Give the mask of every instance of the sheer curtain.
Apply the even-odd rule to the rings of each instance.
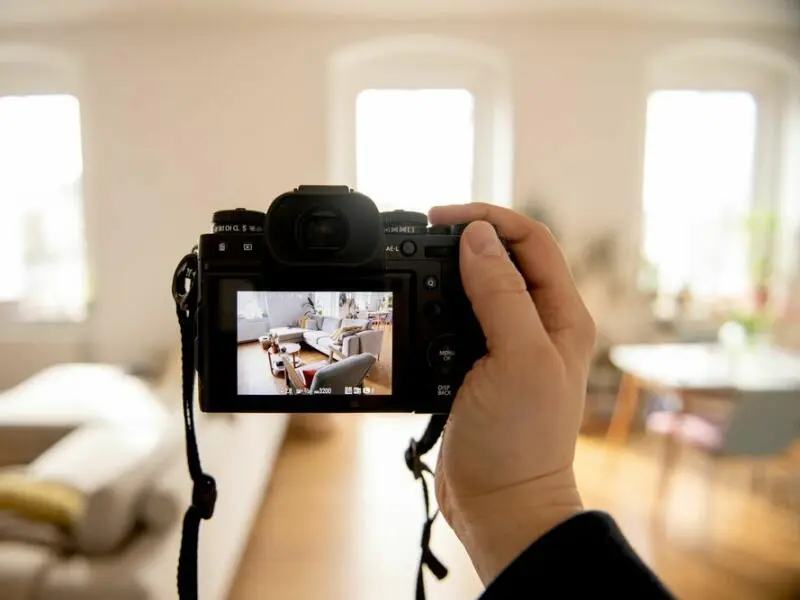
[[[750,93],[739,92],[660,91],[651,96],[648,107],[644,196],[644,249],[647,260],[657,269],[659,293],[672,295],[688,288],[697,300],[737,299],[747,294],[750,288],[749,236],[746,224],[753,205],[753,178],[757,115],[756,101]]]
[[[474,97],[469,91],[461,89],[435,89],[405,90],[380,89],[362,91],[357,98],[356,117],[357,189],[371,197],[381,210],[405,209],[426,213],[433,205],[447,203],[465,203],[472,200],[474,149]]]
[[[327,291],[323,292],[313,292],[313,299],[318,311],[321,311],[321,314],[325,316],[338,316],[339,312],[339,292],[334,292]]]
[[[244,320],[254,320],[266,318],[269,315],[268,310],[267,293],[263,292],[241,291],[237,293],[237,308],[238,318]]]
[[[88,293],[81,183],[83,169],[79,102],[75,97],[67,95],[0,96],[0,220],[3,224],[3,233],[0,238],[0,301],[17,303],[22,317],[29,320],[81,320],[85,317]]]

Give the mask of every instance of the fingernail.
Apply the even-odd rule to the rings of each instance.
[[[496,233],[494,228],[488,223],[483,221],[478,221],[467,227],[464,233],[467,239],[467,243],[470,249],[476,254],[486,256],[501,256],[506,252]]]

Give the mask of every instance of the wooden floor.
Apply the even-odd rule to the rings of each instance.
[[[425,416],[339,415],[337,434],[319,442],[288,439],[278,463],[229,600],[413,600],[423,510],[420,487],[406,470],[401,456],[409,438],[420,434],[426,422]],[[784,600],[800,598],[800,516],[793,517],[789,509],[750,491],[750,469],[740,465],[721,466],[714,489],[713,518],[708,523],[702,514],[705,503],[702,462],[689,455],[675,479],[664,513],[653,510],[658,448],[652,439],[632,443],[628,449],[611,449],[599,438],[583,437],[578,448],[576,467],[586,506],[612,512],[635,548],[681,599]],[[451,571],[443,582],[428,580],[428,600],[463,600],[479,597],[482,588],[465,553],[445,523],[439,520],[434,528],[432,548]],[[710,551],[702,550],[705,541],[710,541]]]
[[[238,345],[238,372],[239,392],[243,394],[285,394],[285,386],[283,375],[277,377],[271,374],[268,353],[261,348],[260,342],[255,341]],[[370,387],[374,395],[385,395],[391,393],[392,335],[392,326],[384,326],[380,329],[384,332],[381,353],[379,359],[364,382],[364,387]],[[326,355],[301,342],[301,351],[297,354],[303,366],[323,365],[329,360]]]

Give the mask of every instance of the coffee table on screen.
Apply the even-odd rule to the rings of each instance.
[[[299,353],[301,348],[300,344],[294,343],[280,344],[280,354],[291,356],[293,366],[298,367],[302,365],[302,362],[299,357]],[[278,364],[278,358],[272,358],[276,355],[271,346],[267,351],[271,374],[276,377],[279,377],[283,375],[285,370],[283,366]]]

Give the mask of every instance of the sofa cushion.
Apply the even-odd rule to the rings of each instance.
[[[329,333],[322,331],[307,331],[303,333],[303,338],[309,345],[316,345],[321,338],[330,337]]]
[[[119,367],[102,364],[62,364],[45,369],[3,394],[0,400],[0,422],[5,421],[50,424],[98,422],[110,422],[123,424],[144,423],[162,420],[165,408],[157,394],[142,380],[126,373]]]
[[[341,327],[354,327],[363,329],[367,329],[369,324],[369,319],[348,318],[342,319]]]
[[[299,319],[298,326],[299,328],[309,330],[318,330],[318,318],[314,317],[304,316]]]
[[[179,453],[182,429],[177,412],[173,418],[166,418],[158,425],[119,427],[88,425],[77,430],[47,451],[29,466],[32,476],[67,483],[81,490],[86,496],[86,508],[82,519],[71,530],[78,549],[86,553],[102,553],[114,550],[130,533],[140,516],[141,497],[161,469]]]
[[[330,349],[334,342],[330,336],[326,335],[319,337],[316,341],[316,347],[324,353],[328,354],[330,353]]]
[[[340,342],[345,337],[356,333],[363,330],[363,327],[359,325],[354,325],[344,326],[343,326],[334,331],[330,336],[331,340],[334,342]]]
[[[10,512],[0,512],[0,543],[12,541],[57,549],[67,551],[73,549],[69,534],[61,527],[52,523],[31,520]]]
[[[320,330],[329,334],[333,333],[337,329],[341,326],[341,319],[334,317],[327,317],[327,316],[323,318]]]
[[[0,513],[7,511],[33,521],[49,523],[66,528],[72,528],[83,517],[86,506],[86,499],[83,492],[70,484],[36,478],[27,473],[0,473]]]
[[[161,531],[168,528],[179,519],[183,504],[186,500],[179,497],[162,485],[153,485],[145,490],[140,498],[136,511],[137,520],[148,530]]]

